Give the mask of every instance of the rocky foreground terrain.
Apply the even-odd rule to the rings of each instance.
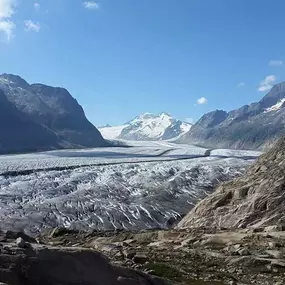
[[[1,284],[25,285],[38,284],[44,285],[59,284],[94,284],[118,285],[139,284],[146,285],[150,284],[157,285],[163,285],[167,283],[155,277],[151,277],[144,273],[134,270],[111,265],[105,256],[91,249],[75,247],[66,248],[36,244],[34,240],[21,233],[15,234],[9,232],[1,235],[0,254],[0,278]]]
[[[176,230],[156,230],[136,232],[99,232],[87,233],[73,232],[58,228],[49,233],[33,239],[22,234],[2,233],[0,247],[0,282],[15,285],[38,284],[51,285],[55,284],[120,285],[162,285],[166,284],[183,285],[261,284],[268,285],[280,285],[285,283],[285,234],[282,227],[269,227],[256,230],[239,230],[235,231],[202,229]]]

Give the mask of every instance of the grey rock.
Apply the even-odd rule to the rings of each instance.
[[[241,256],[246,256],[250,255],[250,253],[247,249],[243,248],[241,249],[240,249],[236,252]]]
[[[31,246],[31,244],[27,242],[21,237],[20,237],[16,239],[16,245],[20,248],[30,248]]]
[[[285,268],[285,261],[283,260],[272,260],[271,263],[272,266],[280,267]]]
[[[142,264],[146,263],[146,262],[148,259],[147,255],[142,253],[138,253],[133,257],[133,261],[136,263]]]
[[[265,227],[264,231],[267,232],[273,232],[284,231],[285,229],[285,225],[275,225],[271,226]]]
[[[116,254],[119,252],[118,246],[114,245],[105,245],[107,246],[103,246],[101,249],[101,251],[109,254],[111,253]]]
[[[143,284],[139,281],[141,280],[137,280],[133,278],[128,278],[120,276],[118,278],[119,283],[125,285],[140,285]]]
[[[275,258],[276,259],[282,259],[284,258],[284,254],[280,251],[276,250],[266,250],[266,253]]]
[[[17,246],[21,248],[25,248],[25,242],[20,236],[18,239],[17,237],[16,244]]]
[[[123,252],[124,257],[127,259],[131,259],[137,254],[132,250],[130,250],[124,249]]]
[[[272,241],[273,242],[268,242],[268,247],[271,249],[273,249],[277,247],[277,243]]]

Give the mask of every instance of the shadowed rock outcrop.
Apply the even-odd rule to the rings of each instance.
[[[62,88],[48,86],[41,84],[35,84],[29,85],[25,80],[18,76],[10,74],[2,74],[0,77],[0,111],[1,115],[0,130],[0,153],[35,151],[62,148],[98,147],[108,145],[99,132],[87,119],[82,108],[66,89]]]
[[[166,283],[160,279],[135,270],[114,266],[109,263],[108,259],[98,252],[81,248],[68,248],[45,246],[34,244],[31,245],[26,242],[29,246],[24,248],[13,243],[1,244],[0,251],[0,282],[13,285],[34,285],[38,284],[45,285],[69,285],[71,284],[90,285],[166,285]]]
[[[0,88],[0,134],[1,132],[0,141],[0,153],[11,152],[23,151],[42,150],[47,148],[48,145],[51,148],[60,148],[59,142],[56,134],[47,128],[41,125],[36,123],[32,120],[26,115],[17,109],[12,103],[8,101],[3,91]]]

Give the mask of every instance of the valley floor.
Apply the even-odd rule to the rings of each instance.
[[[19,231],[24,230],[31,234],[36,234],[50,228],[58,226],[81,230],[102,230],[125,229],[133,230],[157,228],[167,228],[180,219],[201,199],[213,191],[214,187],[221,182],[241,175],[260,153],[251,151],[221,150],[211,150],[193,146],[176,144],[169,142],[157,141],[159,142],[127,142],[131,147],[102,148],[79,150],[63,150],[29,154],[0,156],[0,217],[1,229],[6,229]]]

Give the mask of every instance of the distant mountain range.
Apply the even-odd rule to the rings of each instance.
[[[106,125],[99,128],[99,130],[105,139],[111,139],[134,140],[167,140],[175,138],[179,139],[178,138],[190,130],[192,124],[175,119],[166,113],[162,113],[158,115],[154,115],[149,113],[144,114],[140,115],[123,125],[111,127],[110,125]]]
[[[155,115],[148,113],[139,116],[121,126],[114,126],[106,125],[99,128],[100,132],[88,121],[82,108],[66,89],[58,87],[53,87],[41,84],[28,84],[25,80],[18,76],[10,74],[1,74],[0,79],[0,153],[35,151],[64,148],[75,148],[107,146],[111,144],[104,139],[123,140],[171,140],[181,143],[194,144],[209,148],[260,149],[264,148],[285,134],[285,82],[275,85],[267,95],[262,98],[259,102],[250,104],[229,112],[218,110],[206,114],[194,125],[175,119],[166,113]]]
[[[278,138],[285,134],[285,82],[275,85],[267,95],[262,98],[259,102],[244,106],[238,109],[228,112],[221,110],[217,110],[204,115],[187,133],[179,138],[178,142],[182,143],[195,144],[210,148],[223,148],[246,149],[262,149],[269,145]]]
[[[99,132],[87,119],[82,108],[66,89],[62,88],[48,86],[41,84],[28,84],[25,80],[18,76],[10,74],[2,74],[0,77],[0,153],[33,151],[44,150],[59,148],[70,148],[106,146],[107,144]]]

